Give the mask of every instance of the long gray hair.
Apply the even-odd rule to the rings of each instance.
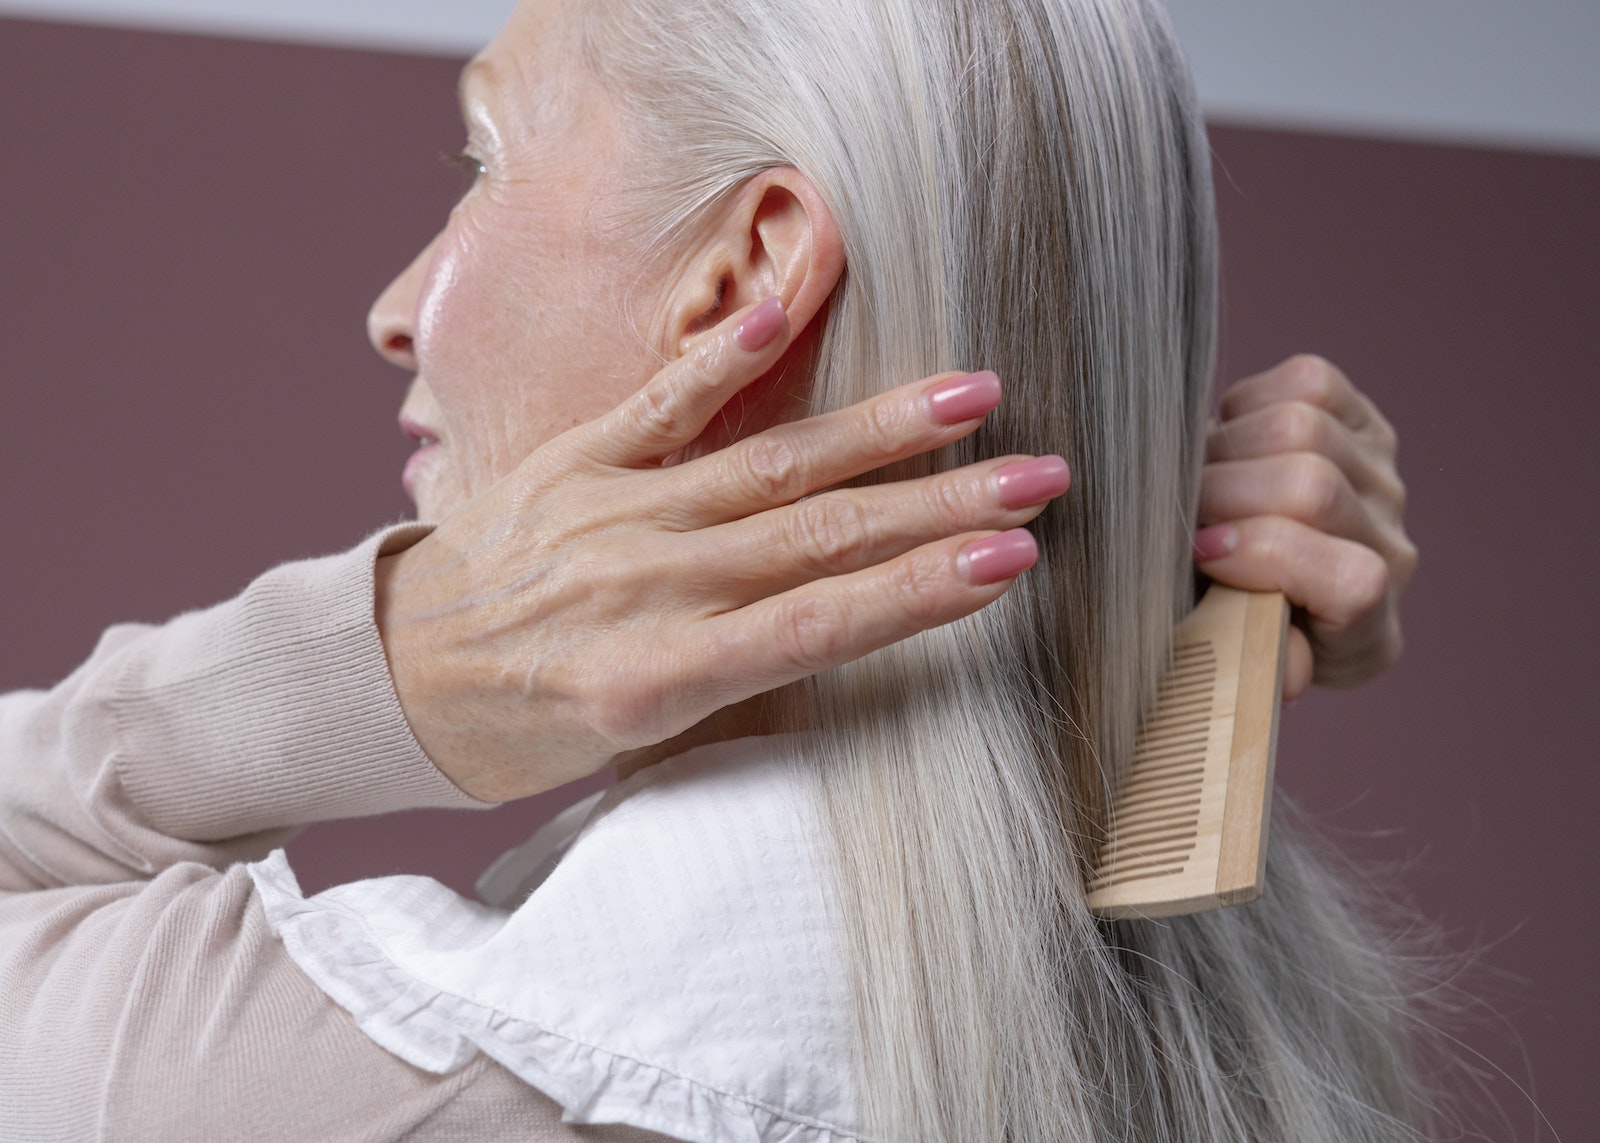
[[[1267,898],[1245,908],[1163,922],[1099,922],[1087,910],[1083,885],[1111,788],[1165,663],[1173,623],[1191,603],[1190,543],[1216,318],[1216,242],[1207,147],[1189,80],[1163,11],[1150,0],[612,0],[591,10],[590,50],[635,118],[659,175],[649,241],[667,251],[727,192],[763,168],[793,163],[827,198],[845,239],[847,272],[830,303],[811,396],[814,410],[836,408],[937,369],[993,367],[1008,386],[1005,403],[972,438],[883,474],[898,479],[1006,453],[1063,452],[1075,467],[1075,493],[1036,521],[1040,564],[995,606],[806,684],[809,742],[830,835],[859,1036],[857,1083],[862,1120],[876,1138],[895,1141],[1366,1140],[1415,1138],[1425,1114],[1407,1051],[1404,982],[1348,902],[1350,895],[1281,825],[1273,833]]]

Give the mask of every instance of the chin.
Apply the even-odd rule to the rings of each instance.
[[[411,495],[414,505],[413,516],[418,523],[437,524],[439,517],[435,500],[425,489],[418,489]]]
[[[422,473],[410,490],[415,507],[415,518],[419,523],[438,524],[456,506],[447,491],[449,481],[439,480],[440,474],[436,471]],[[446,489],[441,489],[440,485],[446,485]]]

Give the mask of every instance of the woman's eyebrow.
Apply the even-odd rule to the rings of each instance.
[[[487,73],[492,73],[494,66],[480,56],[468,62],[459,76],[456,91],[458,106],[465,117],[468,104],[477,90],[487,78]]]
[[[457,83],[457,98],[460,117],[470,134],[482,133],[487,137],[498,138],[500,130],[496,110],[506,98],[503,67],[481,56],[470,61],[463,70]]]

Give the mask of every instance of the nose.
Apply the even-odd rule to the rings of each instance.
[[[434,244],[430,242],[405,269],[389,284],[372,305],[367,320],[368,338],[375,350],[389,362],[409,371],[416,372],[418,368],[414,343],[419,291],[428,265]]]

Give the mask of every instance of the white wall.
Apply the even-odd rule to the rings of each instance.
[[[1553,149],[1600,155],[1600,0],[1168,0],[1208,111],[1219,118],[1264,124]],[[494,35],[513,0],[0,0],[0,14],[466,56]]]
[[[466,57],[478,50],[499,29],[516,0],[0,0],[0,14],[43,19],[412,51]]]
[[[1600,154],[1600,0],[1167,0],[1209,113],[1232,120],[1563,149]]]

